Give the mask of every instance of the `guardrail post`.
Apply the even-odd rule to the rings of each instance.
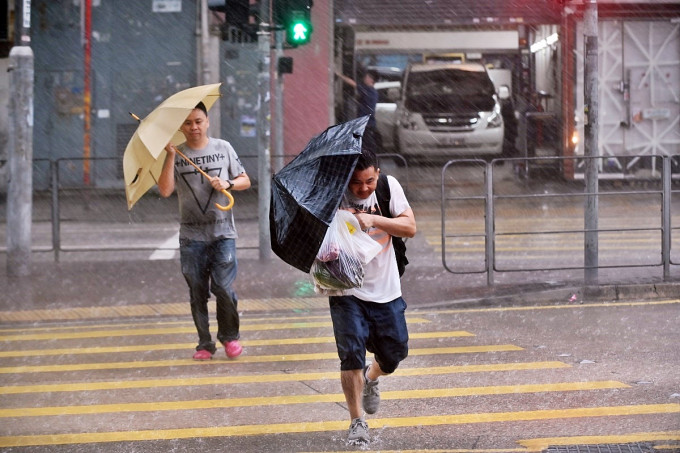
[[[486,199],[485,208],[485,250],[487,277],[487,285],[491,287],[494,283],[495,254],[495,229],[493,187],[493,164],[487,161],[485,175]]]
[[[446,213],[446,204],[447,198],[446,194],[445,181],[446,172],[451,162],[452,161],[448,161],[443,167],[441,173],[441,187],[440,185],[441,192],[440,215],[441,227],[440,225],[441,239],[441,257],[442,263],[445,269],[449,272],[449,269],[446,263],[446,223],[445,219]]]
[[[52,245],[54,253],[54,261],[59,263],[60,243],[60,219],[59,196],[59,160],[55,161],[51,160],[50,163],[51,185],[51,201],[52,237]]]
[[[663,277],[664,281],[668,280],[670,276],[670,260],[671,238],[671,196],[672,192],[671,177],[671,156],[663,156],[662,165],[663,163],[662,188],[662,249]]]

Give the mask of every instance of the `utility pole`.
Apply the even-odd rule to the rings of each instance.
[[[91,155],[91,107],[92,103],[91,90],[91,81],[92,25],[92,0],[83,0],[81,3],[82,25],[82,40],[84,59],[84,77],[83,100],[84,134],[83,132],[83,183],[87,188],[91,183],[91,167],[90,163]]]
[[[594,285],[598,283],[598,178],[599,158],[598,141],[599,119],[598,76],[598,13],[596,0],[587,0],[585,5],[584,24],[585,59],[584,64],[584,128],[585,184],[586,194],[584,212],[585,217],[584,222],[585,227],[584,246],[584,263],[585,281],[587,285]]]
[[[274,101],[275,103],[274,122],[274,156],[273,160],[274,164],[274,172],[280,171],[284,165],[284,149],[283,110],[283,95],[284,83],[283,74],[276,70],[276,77]],[[284,32],[278,29],[275,33],[275,41],[277,67],[280,58],[284,56],[283,48]]]
[[[219,72],[219,42],[217,37],[210,34],[210,15],[209,11],[208,0],[200,0],[197,5],[198,9],[197,20],[197,33],[200,37],[197,52],[197,67],[201,69],[198,78],[198,84],[201,85],[216,83],[220,81]],[[210,128],[210,137],[221,138],[221,115],[220,108],[213,107],[210,112],[211,123],[214,125]]]
[[[33,180],[32,182],[33,150],[32,135],[33,129],[34,67],[34,57],[30,44],[30,0],[15,0],[15,44],[10,52],[9,60],[9,147],[8,151],[9,163],[8,203],[7,216],[7,276],[24,277],[30,275],[32,206]]]
[[[258,163],[258,207],[259,229],[259,260],[265,262],[271,260],[271,247],[269,217],[271,178],[270,127],[271,55],[271,35],[270,26],[271,20],[269,4],[269,0],[260,0],[260,21],[258,35],[259,68],[258,79],[258,119],[257,123]]]
[[[200,13],[199,11],[200,48],[198,53],[200,72],[199,85],[205,85],[211,83],[212,81],[209,59],[210,49],[209,22],[208,19],[209,16],[207,0],[201,0],[199,3]]]

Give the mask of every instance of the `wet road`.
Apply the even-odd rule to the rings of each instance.
[[[348,416],[340,389],[338,366],[326,302],[312,293],[307,275],[283,265],[276,257],[264,264],[257,259],[257,214],[247,197],[240,198],[236,214],[240,231],[238,288],[246,354],[231,362],[221,354],[208,364],[190,360],[195,338],[173,241],[176,234],[176,200],[161,200],[149,195],[130,213],[119,198],[82,200],[78,192],[62,198],[62,247],[87,249],[113,247],[118,250],[63,252],[57,264],[49,252],[35,255],[32,277],[16,280],[0,274],[0,418],[0,448],[4,451],[145,451],[287,451],[303,452],[356,450],[345,445]],[[370,451],[524,452],[545,450],[546,446],[651,442],[660,451],[677,451],[680,444],[680,404],[679,301],[672,282],[666,282],[667,301],[656,283],[629,291],[627,301],[618,290],[590,299],[576,287],[557,287],[552,293],[536,293],[566,274],[524,273],[496,274],[501,284],[488,288],[483,274],[452,275],[442,268],[441,222],[436,170],[417,169],[409,175],[409,191],[419,223],[419,234],[409,242],[410,265],[402,281],[410,312],[411,354],[396,374],[382,381],[382,410],[368,419],[373,439]],[[543,262],[543,256],[568,262],[571,251],[551,240],[521,244],[522,237],[506,237],[497,244],[503,264]],[[520,209],[499,208],[501,233],[517,225],[532,227],[534,219],[558,223],[574,216],[565,206],[520,205]],[[446,248],[456,264],[478,265],[483,246],[468,237],[468,245],[447,241]],[[484,216],[474,204],[459,212],[446,224],[464,233],[477,232]],[[37,205],[34,228],[38,246],[50,246],[49,208]],[[611,243],[624,254],[646,245],[643,237]],[[478,188],[458,174],[459,195]],[[625,203],[607,219],[630,219]],[[146,245],[149,250],[122,250],[128,245]],[[618,281],[632,281],[619,270],[613,271]],[[515,191],[517,185],[509,179],[503,187]],[[492,298],[504,294],[514,296],[502,302]],[[525,251],[515,260],[513,248]]]
[[[340,388],[338,366],[330,322],[324,299],[293,300],[273,311],[269,305],[246,299],[241,305],[244,355],[229,361],[221,350],[210,363],[198,363],[190,360],[195,336],[186,304],[121,307],[118,316],[103,312],[101,306],[74,308],[81,320],[53,322],[41,311],[42,319],[0,324],[0,402],[0,447],[3,451],[144,452],[268,451],[302,452],[359,450],[344,444],[349,417]],[[367,451],[542,452],[549,445],[607,444],[649,442],[663,451],[680,451],[680,360],[679,299],[609,303],[545,303],[513,307],[409,309],[410,355],[394,375],[381,379],[382,403],[379,413],[367,417],[373,441]]]

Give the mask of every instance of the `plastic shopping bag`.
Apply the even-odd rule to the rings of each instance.
[[[341,210],[336,215],[340,220],[345,222],[351,237],[352,242],[356,250],[356,252],[362,264],[366,264],[374,258],[382,249],[381,245],[372,239],[369,234],[361,230],[359,223],[355,216],[349,211]]]
[[[336,214],[327,231],[310,271],[317,292],[329,295],[340,294],[345,290],[362,286],[364,277],[364,265],[374,258],[381,249],[380,245],[371,239],[369,235],[362,231],[354,215],[347,211],[340,210]]]

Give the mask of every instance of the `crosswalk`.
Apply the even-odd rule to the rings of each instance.
[[[339,382],[338,360],[328,314],[321,311],[301,314],[242,313],[242,341],[246,353],[233,361],[220,354],[207,363],[190,360],[196,332],[188,317],[176,317],[78,321],[58,324],[47,322],[0,327],[0,449],[26,447],[46,452],[57,446],[89,446],[92,451],[145,451],[151,441],[157,451],[215,451],[228,448],[240,451],[344,451],[351,448],[343,444],[349,420]],[[627,380],[617,378],[623,371],[593,364],[590,370],[554,350],[549,337],[538,331],[530,338],[519,323],[528,312],[566,313],[575,308],[562,306],[413,311],[408,316],[411,352],[400,368],[381,383],[382,403],[379,413],[368,418],[375,451],[539,452],[551,445],[648,442],[665,451],[680,450],[680,403],[677,399],[652,397]],[[611,304],[609,310],[638,310],[642,304]],[[602,310],[601,305],[594,304],[578,310]],[[656,302],[677,308],[678,301]]]

